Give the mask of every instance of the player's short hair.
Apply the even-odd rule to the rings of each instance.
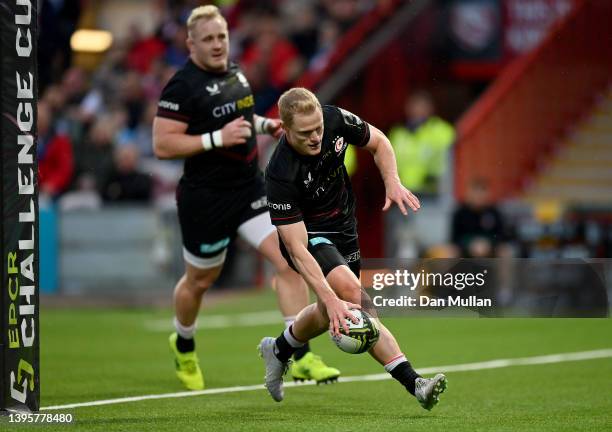
[[[308,90],[309,89],[299,87],[288,90],[281,95],[278,101],[278,106],[281,120],[289,127],[292,125],[294,115],[297,113],[302,114],[310,114],[317,109],[322,110],[321,105],[315,94]]]
[[[202,19],[209,20],[219,18],[224,22],[226,22],[225,18],[222,15],[217,7],[213,5],[205,5],[193,9],[190,14],[187,20],[187,28],[190,36],[198,21]]]

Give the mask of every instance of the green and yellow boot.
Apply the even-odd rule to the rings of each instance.
[[[295,381],[315,380],[317,384],[337,381],[340,374],[339,370],[328,366],[322,361],[321,357],[316,355],[311,352],[309,352],[299,360],[295,360],[291,363],[290,370],[291,375]]]
[[[184,353],[179,352],[176,346],[177,337],[178,337],[177,333],[172,333],[169,338],[169,342],[170,348],[175,358],[176,375],[188,390],[203,390],[205,386],[202,372],[199,366],[199,360],[195,351]]]

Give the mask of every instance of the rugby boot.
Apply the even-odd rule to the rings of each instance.
[[[415,396],[423,408],[430,411],[439,401],[439,396],[444,392],[447,387],[447,380],[444,374],[438,374],[433,378],[416,378],[415,383]]]
[[[176,374],[178,378],[188,390],[201,390],[205,387],[203,375],[199,365],[199,360],[195,351],[183,353],[178,350],[176,345],[177,337],[178,337],[177,333],[172,333],[169,338],[169,345],[175,359]]]
[[[317,384],[337,381],[340,374],[339,370],[328,366],[322,361],[321,357],[310,352],[309,352],[300,359],[293,361],[290,370],[291,375],[295,381],[315,380]]]
[[[283,382],[283,377],[288,368],[289,362],[284,363],[279,360],[274,353],[275,343],[275,338],[271,337],[264,337],[261,341],[257,348],[260,356],[263,360],[265,364],[265,375],[264,379],[266,388],[274,400],[278,402],[282,401],[284,397]]]

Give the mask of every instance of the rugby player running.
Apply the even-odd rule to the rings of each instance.
[[[282,95],[278,102],[282,126],[285,132],[273,154],[266,170],[266,188],[272,223],[277,226],[282,254],[294,269],[298,270],[317,297],[317,302],[304,308],[293,323],[278,338],[264,337],[258,348],[265,364],[265,386],[275,401],[284,399],[283,376],[293,352],[313,338],[328,330],[338,336],[341,327],[348,333],[347,319],[357,322],[348,308],[361,308],[362,292],[359,279],[360,257],[355,215],[355,203],[350,181],[344,166],[344,155],[348,144],[364,148],[371,152],[384,181],[386,194],[383,212],[395,204],[406,216],[408,207],[417,212],[420,206],[418,199],[401,184],[397,172],[395,157],[390,143],[384,134],[355,115],[335,106],[321,106],[315,95],[305,88],[293,88]],[[389,330],[380,323],[380,339],[368,353],[376,360],[417,399],[423,408],[429,410],[435,406],[446,387],[446,377],[441,373],[430,379],[421,377],[412,367]]]
[[[277,138],[281,132],[279,120],[254,115],[254,99],[248,82],[238,66],[228,62],[229,46],[227,22],[216,7],[209,5],[193,9],[187,22],[190,59],[172,78],[163,90],[153,126],[153,143],[155,155],[161,159],[185,158],[184,172],[177,189],[177,204],[184,249],[185,272],[174,289],[175,332],[170,335],[169,342],[175,358],[176,375],[189,390],[204,389],[204,380],[195,350],[196,321],[203,296],[219,276],[226,256],[227,247],[237,234],[266,257],[274,265],[276,288],[280,309],[288,326],[298,312],[309,303],[308,290],[302,278],[290,267],[280,253],[275,226],[270,223],[262,174],[259,169],[255,133],[268,133]],[[296,379],[313,379],[319,382],[336,379],[341,372],[326,365],[306,347],[295,355],[296,361],[292,371]]]

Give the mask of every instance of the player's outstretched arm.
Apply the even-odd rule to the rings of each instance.
[[[307,283],[325,306],[330,322],[330,332],[335,335],[338,335],[341,326],[348,334],[348,327],[345,321],[346,317],[354,322],[357,322],[354,316],[349,312],[349,308],[360,308],[360,306],[340,300],[326,280],[320,267],[312,255],[307,249],[308,241],[307,232],[304,223],[301,221],[293,224],[283,225],[277,227],[282,240],[292,260],[299,272]]]
[[[160,159],[170,159],[185,158],[214,148],[229,147],[245,143],[247,138],[251,136],[252,125],[241,116],[229,122],[220,130],[200,135],[190,135],[186,133],[188,127],[187,123],[156,116],[153,123],[153,147],[156,157]]]
[[[281,123],[280,119],[270,118],[260,116],[256,114],[254,116],[255,129],[257,134],[267,134],[271,135],[274,139],[279,139],[283,132],[281,127]]]
[[[386,136],[380,130],[370,125],[370,139],[365,148],[371,152],[383,179],[385,186],[386,196],[383,211],[387,211],[390,207],[392,203],[396,204],[404,215],[408,213],[407,208],[417,211],[420,207],[419,199],[402,185],[398,175],[396,161],[392,146]]]

